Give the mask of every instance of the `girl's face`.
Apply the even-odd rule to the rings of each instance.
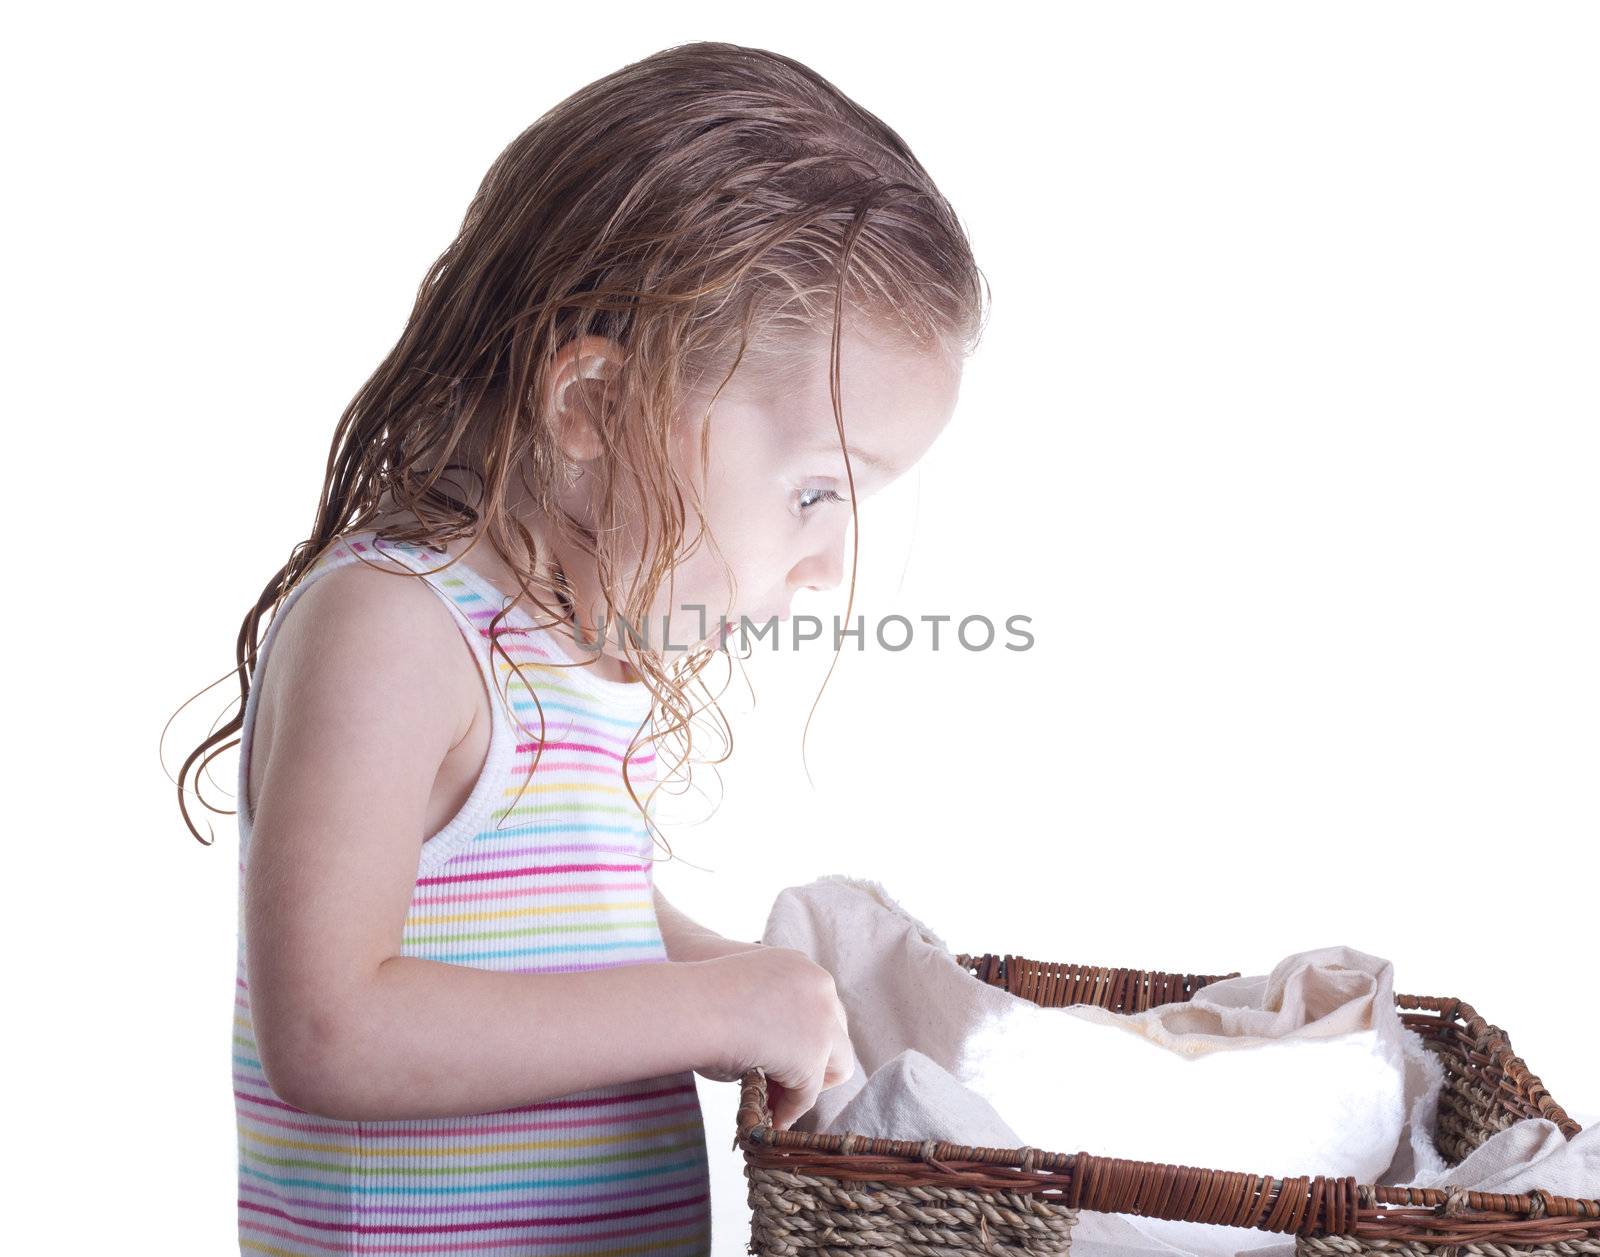
[[[651,649],[670,653],[705,641],[717,646],[723,639],[721,616],[735,628],[743,617],[757,625],[788,617],[797,590],[834,588],[844,580],[851,491],[829,389],[828,339],[816,342],[808,364],[781,380],[742,365],[705,416],[706,396],[695,397],[675,438],[673,456],[683,480],[698,494],[709,536],[696,542],[696,520],[691,509],[685,542],[694,552],[679,562],[660,590],[649,624]],[[885,341],[870,332],[845,330],[840,345],[841,408],[858,504],[911,468],[922,457],[953,416],[963,367],[957,356],[913,351]],[[700,441],[705,424],[710,427],[706,473],[701,472]]]

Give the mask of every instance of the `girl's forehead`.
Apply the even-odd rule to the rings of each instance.
[[[806,371],[766,374],[757,363],[742,365],[717,399],[710,414],[712,438],[740,447],[752,441],[787,459],[841,462],[841,447],[848,449],[853,471],[893,478],[913,463],[949,419],[958,393],[963,361],[958,355],[910,348],[878,338],[845,335],[841,342],[840,375],[844,441],[834,411],[826,340]]]
[[[796,333],[780,343],[750,354],[728,380],[724,394],[766,401],[802,395],[828,397],[832,348],[830,334]],[[846,324],[839,337],[840,378],[843,382],[926,376],[942,377],[953,371],[959,375],[964,360],[961,355],[942,346],[919,346],[873,325],[858,321]]]

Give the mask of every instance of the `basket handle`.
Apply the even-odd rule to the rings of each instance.
[[[1041,961],[1018,956],[988,953],[980,955],[956,954],[956,961],[983,981],[1047,1008],[1090,1004],[1118,1013],[1135,1013],[1168,1003],[1186,1002],[1202,987],[1223,979],[1242,976],[1237,972],[1218,975],[1197,975]]]

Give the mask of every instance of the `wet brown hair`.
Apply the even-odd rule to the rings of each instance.
[[[779,53],[722,42],[693,42],[665,49],[587,84],[529,126],[496,158],[472,200],[458,234],[426,274],[400,340],[351,400],[336,428],[312,531],[262,590],[236,638],[239,712],[188,755],[177,777],[180,812],[201,843],[185,802],[184,779],[239,742],[263,621],[334,541],[379,517],[381,501],[399,505],[404,522],[378,530],[384,539],[427,545],[462,538],[489,546],[518,578],[518,597],[550,611],[532,585],[542,567],[533,536],[506,504],[514,479],[550,527],[594,558],[609,617],[640,625],[667,573],[702,542],[704,519],[685,549],[687,492],[668,459],[668,432],[692,399],[714,398],[737,369],[786,373],[803,361],[796,348],[831,332],[829,370],[836,424],[844,441],[839,379],[840,328],[846,317],[913,351],[966,356],[975,348],[986,317],[988,289],[958,217],[899,134],[806,66]],[[555,502],[567,464],[542,405],[551,357],[584,335],[608,338],[626,349],[598,425],[600,514],[594,532],[578,527]],[[691,704],[690,687],[718,651],[707,646],[668,660],[623,640],[625,657],[653,693],[654,741],[681,747],[674,771],[689,762],[691,719],[716,703]],[[624,573],[610,543],[625,504],[644,519],[644,558]],[[462,468],[480,487],[469,503],[439,475]],[[626,606],[614,606],[611,594],[626,582]]]

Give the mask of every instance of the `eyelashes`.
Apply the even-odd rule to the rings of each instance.
[[[826,489],[808,488],[800,492],[802,514],[807,512],[814,506],[823,501],[842,503],[847,500],[835,491]],[[816,497],[807,502],[806,498],[811,494],[815,493]]]

